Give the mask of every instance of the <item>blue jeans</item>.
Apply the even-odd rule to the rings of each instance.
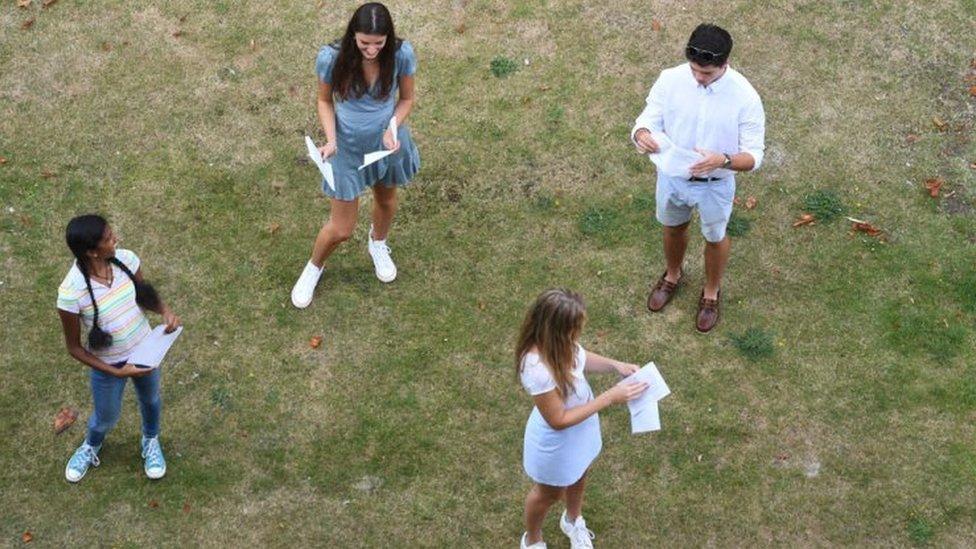
[[[90,379],[94,406],[94,410],[88,422],[87,444],[96,447],[100,446],[109,430],[116,424],[120,416],[123,399],[123,392],[128,378],[119,378],[91,368]],[[142,434],[147,437],[158,436],[162,403],[160,392],[161,371],[158,367],[147,376],[131,378],[136,390],[142,418]],[[123,362],[112,366],[121,367],[126,363]]]

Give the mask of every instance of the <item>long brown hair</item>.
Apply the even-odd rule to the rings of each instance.
[[[332,74],[333,92],[342,100],[361,97],[369,91],[367,83],[363,75],[363,57],[356,43],[355,35],[357,32],[372,35],[381,35],[386,37],[386,42],[378,55],[379,69],[377,98],[386,99],[392,91],[396,61],[395,56],[402,42],[396,37],[391,14],[383,4],[376,2],[362,4],[354,13],[343,36],[336,45],[338,53]]]
[[[572,378],[572,371],[575,362],[576,344],[586,319],[586,309],[582,296],[568,289],[549,289],[540,294],[528,311],[522,324],[515,351],[516,376],[522,372],[522,363],[525,356],[532,348],[536,348],[542,362],[549,370],[557,385],[557,390],[562,398],[566,399],[570,392],[575,390]]]

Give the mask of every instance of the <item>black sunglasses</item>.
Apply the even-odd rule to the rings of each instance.
[[[710,62],[722,57],[726,54],[717,53],[690,45],[688,45],[685,50],[686,56],[695,58],[703,61]]]

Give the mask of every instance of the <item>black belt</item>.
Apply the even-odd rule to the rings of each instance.
[[[688,181],[697,182],[709,182],[718,181],[722,179],[724,178],[713,177],[709,177],[705,178],[701,177],[692,177],[688,179]]]

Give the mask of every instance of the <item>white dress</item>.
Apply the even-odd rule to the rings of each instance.
[[[537,483],[552,486],[564,487],[574,484],[582,477],[602,449],[602,441],[598,414],[594,414],[578,424],[561,430],[555,430],[546,421],[538,409],[534,407],[526,424],[523,449],[523,466],[528,476]],[[556,383],[549,370],[536,353],[527,353],[522,362],[521,382],[528,393],[534,396],[556,389]],[[577,344],[578,350],[573,371],[574,389],[564,403],[566,409],[577,407],[593,399],[593,393],[584,375],[585,350]]]

